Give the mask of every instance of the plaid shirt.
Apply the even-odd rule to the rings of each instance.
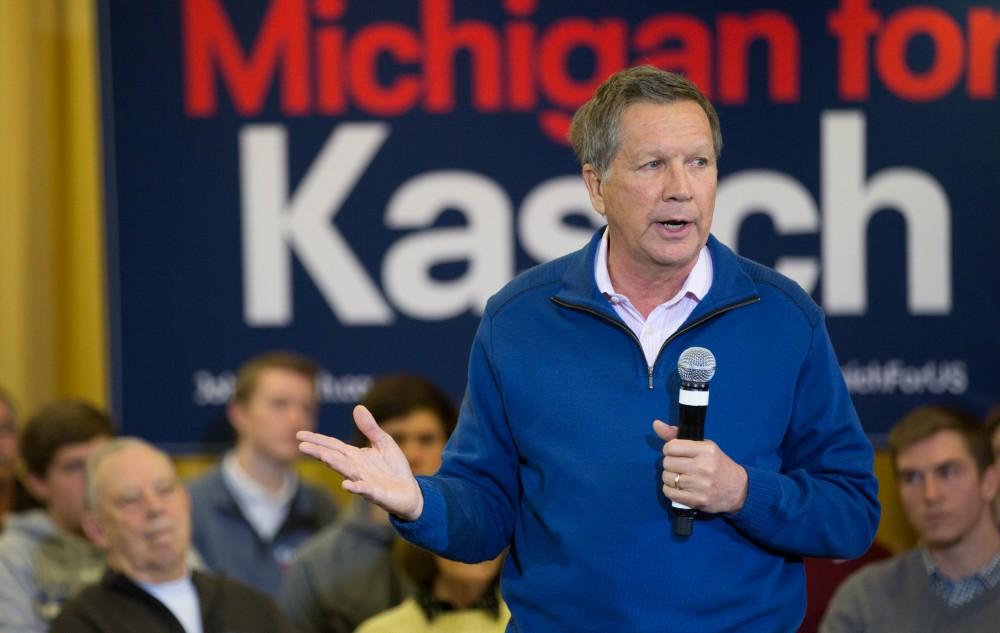
[[[1000,583],[1000,553],[994,556],[990,563],[978,572],[972,575],[954,582],[943,575],[938,569],[928,551],[924,548],[921,552],[924,566],[930,578],[932,588],[946,603],[950,608],[958,608],[969,603],[982,594]]]

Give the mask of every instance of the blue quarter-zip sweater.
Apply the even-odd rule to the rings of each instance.
[[[501,587],[513,616],[508,630],[535,633],[599,631],[605,633],[756,631],[795,631],[805,611],[805,587],[801,556],[853,557],[863,553],[872,540],[880,516],[871,445],[861,429],[831,346],[821,310],[796,284],[765,267],[735,255],[713,237],[708,242],[715,273],[710,291],[676,334],[665,342],[654,365],[648,368],[638,341],[597,289],[592,271],[600,230],[585,249],[520,274],[489,301],[471,351],[468,384],[459,422],[437,476],[418,479],[424,496],[423,514],[414,522],[393,521],[405,538],[452,559],[475,561],[491,558],[510,545]],[[679,381],[676,366],[681,351],[696,344],[712,350],[718,362],[704,433],[749,473],[746,505],[735,515],[702,515],[687,540],[672,535],[669,504],[661,490],[662,443],[651,430],[652,419],[677,421]]]

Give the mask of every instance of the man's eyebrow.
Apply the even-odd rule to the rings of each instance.
[[[948,458],[948,459],[930,464],[924,467],[902,467],[897,469],[897,473],[901,474],[939,470],[944,467],[962,464],[962,460],[958,458]]]

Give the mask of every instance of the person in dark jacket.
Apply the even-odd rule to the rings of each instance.
[[[106,552],[108,569],[99,583],[86,587],[66,604],[52,626],[51,633],[112,633],[130,631],[149,633],[289,633],[293,630],[270,598],[239,582],[219,575],[190,570],[189,561],[191,538],[190,498],[167,455],[136,437],[113,440],[92,455],[87,464],[87,508],[83,523],[87,536]]]

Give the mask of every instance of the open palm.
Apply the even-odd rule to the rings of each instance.
[[[370,443],[369,447],[359,448],[322,434],[302,431],[295,436],[300,440],[300,451],[324,462],[344,477],[343,488],[352,493],[360,495],[403,519],[414,520],[419,517],[422,510],[423,497],[406,457],[393,439],[379,427],[371,413],[361,404],[353,409],[354,420],[358,428]]]

